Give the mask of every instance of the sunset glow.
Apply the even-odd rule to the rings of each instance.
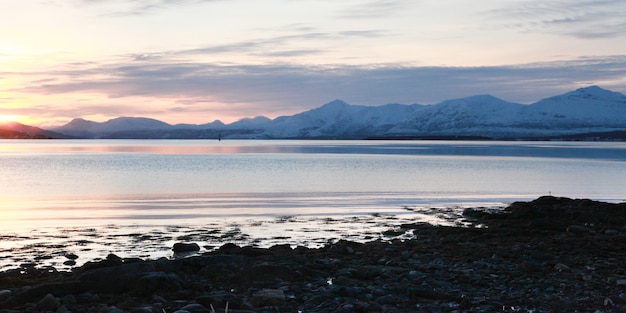
[[[0,115],[0,123],[12,121],[14,121],[18,120],[16,116],[4,115]]]
[[[109,1],[63,0],[51,1],[23,0],[5,6],[0,15],[0,116],[42,126],[61,125],[77,117],[101,121],[121,116],[139,116],[156,118],[169,123],[207,123],[218,119],[228,123],[245,117],[289,115],[319,106],[334,99],[341,99],[351,104],[378,105],[390,103],[433,104],[446,99],[487,93],[511,101],[526,103],[588,85],[595,85],[626,93],[626,1],[591,1],[549,2],[534,0],[495,1],[375,1],[353,0],[339,2],[312,0],[299,1],[199,0],[113,0]]]

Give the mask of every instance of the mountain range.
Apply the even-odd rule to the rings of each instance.
[[[68,138],[197,139],[225,138],[236,139],[391,139],[434,138],[450,139],[459,138],[510,139],[626,139],[626,95],[595,86],[590,86],[560,95],[547,98],[531,104],[522,104],[509,102],[487,94],[448,100],[432,105],[411,104],[390,104],[379,106],[350,105],[340,100],[335,100],[320,107],[290,116],[283,116],[273,119],[265,117],[245,118],[230,124],[225,124],[219,121],[199,125],[189,124],[171,125],[158,120],[141,117],[121,117],[100,123],[77,118],[65,125],[44,132],[45,136],[52,138]]]

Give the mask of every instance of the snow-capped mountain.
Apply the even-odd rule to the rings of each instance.
[[[267,128],[269,124],[273,120],[263,116],[259,116],[254,118],[244,118],[237,121],[226,126],[226,128],[231,129],[263,129]]]
[[[268,128],[263,132],[264,136],[271,138],[360,138],[383,133],[403,120],[417,109],[420,105],[409,105],[391,104],[375,107],[350,105],[340,100],[335,100],[318,108],[291,116],[280,117],[274,120]]]
[[[596,86],[583,88],[558,96],[551,97],[540,101],[524,108],[523,115],[520,119],[532,124],[536,127],[541,127],[547,129],[553,129],[560,128],[566,130],[574,128],[584,128],[588,127],[595,128],[599,127],[614,128],[623,128],[626,115],[626,98],[623,94],[606,90]]]
[[[447,135],[480,136],[500,138],[531,137],[545,137],[579,133],[606,132],[618,130],[626,130],[626,98],[623,94],[609,91],[596,86],[591,86],[561,95],[548,98],[529,105],[512,103],[487,95],[450,100],[424,107],[390,130],[387,135]]]
[[[67,135],[94,138],[300,138],[358,139],[373,137],[392,138],[405,137],[460,136],[500,138],[545,138],[577,134],[621,131],[626,134],[626,98],[623,94],[606,90],[596,86],[592,86],[541,100],[529,105],[510,102],[488,95],[480,95],[444,101],[434,105],[418,105],[390,104],[379,106],[350,105],[340,100],[336,100],[317,108],[290,116],[283,116],[272,120],[265,117],[245,118],[227,125],[219,121],[200,125],[181,124],[171,125],[157,120],[145,118],[119,118],[100,123],[77,119],[54,130]]]
[[[499,132],[508,128],[513,124],[523,105],[504,101],[490,95],[480,95],[464,98],[448,100],[435,105],[425,106],[388,131],[387,133],[400,136],[409,134],[422,135],[486,135],[483,130],[490,128]]]

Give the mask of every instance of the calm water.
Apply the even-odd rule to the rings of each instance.
[[[626,143],[532,142],[362,141],[283,141],[95,140],[29,141],[7,140],[0,142],[0,198],[2,205],[2,226],[19,228],[26,223],[47,224],[166,223],[173,218],[178,223],[202,223],[203,219],[225,216],[257,216],[364,214],[379,212],[401,211],[403,207],[486,205],[529,199],[548,194],[613,201],[626,200]]]

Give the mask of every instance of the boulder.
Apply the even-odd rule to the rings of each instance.
[[[173,246],[172,250],[176,253],[182,253],[195,252],[200,250],[199,244],[195,243],[175,243]]]

